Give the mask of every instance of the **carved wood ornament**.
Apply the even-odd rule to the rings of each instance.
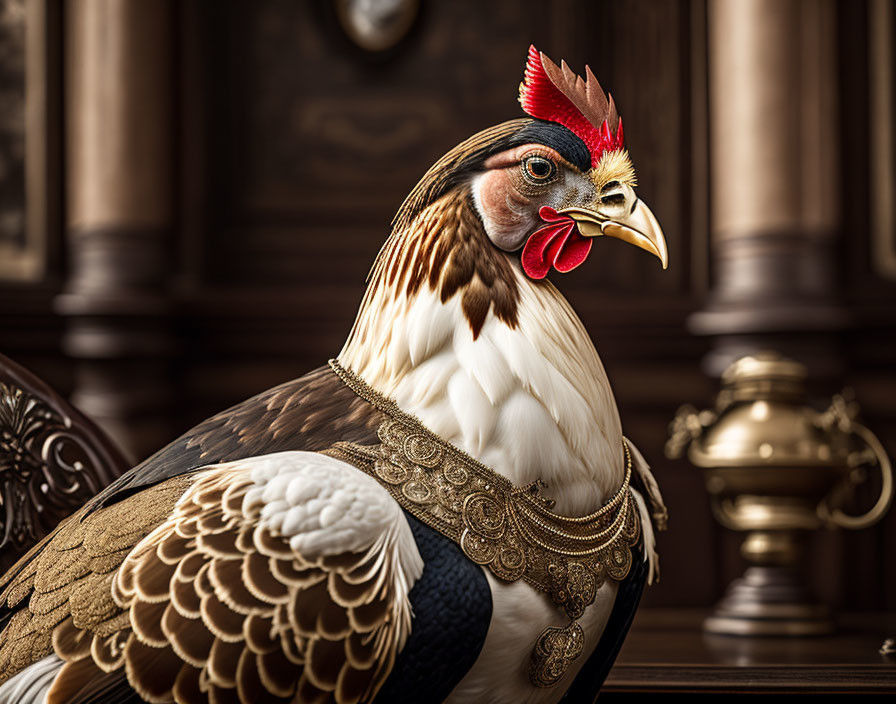
[[[29,372],[0,354],[0,567],[4,570],[60,521],[128,468],[124,457],[95,425]]]

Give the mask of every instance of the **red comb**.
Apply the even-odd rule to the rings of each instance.
[[[520,86],[519,100],[524,111],[532,117],[558,123],[568,128],[584,142],[590,152],[592,166],[596,166],[605,150],[621,149],[623,145],[622,123],[612,98],[606,96],[590,69],[586,66],[586,81],[576,75],[564,61],[559,67],[532,45],[529,50],[523,81]]]

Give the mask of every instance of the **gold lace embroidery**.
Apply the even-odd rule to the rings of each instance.
[[[553,501],[540,496],[540,480],[521,488],[442,439],[333,359],[329,365],[348,387],[386,416],[378,429],[379,445],[369,446],[341,442],[326,451],[376,478],[402,506],[421,521],[458,543],[469,559],[488,568],[499,578],[508,582],[522,579],[548,594],[556,605],[564,610],[571,622],[566,628],[547,628],[537,640],[529,670],[533,684],[544,687],[556,684],[583,649],[584,633],[576,621],[593,602],[605,579],[624,580],[632,564],[631,548],[640,537],[640,524],[630,488],[632,465],[628,446],[623,442],[626,470],[622,485],[613,497],[594,513],[580,517],[567,517],[552,512]]]

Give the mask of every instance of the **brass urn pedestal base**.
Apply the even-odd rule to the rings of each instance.
[[[747,636],[811,636],[828,634],[834,632],[834,622],[827,606],[817,601],[807,586],[803,574],[804,552],[810,533],[805,529],[816,524],[813,503],[793,499],[762,500],[747,496],[728,504],[724,503],[716,507],[717,516],[726,526],[744,529],[749,517],[776,517],[770,522],[786,528],[778,530],[748,530],[741,548],[741,554],[750,564],[743,576],[733,581],[713,613],[704,623],[704,630],[712,634]]]
[[[808,590],[800,583],[799,574],[795,567],[775,566],[752,566],[747,569],[744,575],[733,582],[711,616],[704,621],[704,630],[712,634],[747,636],[810,636],[831,634],[834,630],[834,624],[827,606],[813,601]]]

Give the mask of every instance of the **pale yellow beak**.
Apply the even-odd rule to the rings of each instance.
[[[668,266],[668,258],[667,247],[661,227],[652,212],[635,194],[631,186],[619,185],[610,192],[603,192],[590,208],[573,207],[560,210],[557,213],[567,215],[577,221],[579,233],[586,237],[609,236],[632,244],[653,254],[659,258],[665,270]]]

